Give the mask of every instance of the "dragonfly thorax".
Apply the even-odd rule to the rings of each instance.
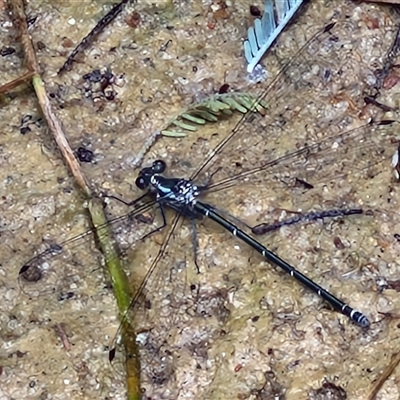
[[[171,202],[176,203],[183,205],[193,205],[200,192],[198,188],[192,181],[184,179],[168,178],[162,175],[156,174],[150,178],[150,182],[153,187],[157,193],[157,197],[160,199],[164,199],[171,203]]]
[[[157,196],[158,199],[163,199],[166,201],[182,205],[189,205],[193,204],[195,200],[200,193],[199,189],[191,180],[175,178],[169,178],[164,176],[163,173],[166,169],[166,163],[161,160],[156,160],[150,167],[146,167],[141,170],[136,181],[136,186],[143,190],[148,189]]]

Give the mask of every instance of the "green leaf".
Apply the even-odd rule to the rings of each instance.
[[[184,131],[188,131],[193,132],[197,131],[196,125],[202,126],[209,122],[217,122],[222,118],[230,117],[235,111],[244,114],[250,111],[259,113],[264,115],[267,107],[266,103],[262,100],[249,93],[233,93],[218,94],[190,106],[168,122],[161,131],[162,135],[170,137],[183,137],[186,135]],[[176,131],[169,129],[173,126],[183,129],[183,131]],[[191,121],[194,125],[187,123],[183,121]]]

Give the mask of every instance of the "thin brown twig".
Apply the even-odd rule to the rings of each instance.
[[[34,72],[30,71],[28,71],[28,72],[12,81],[9,82],[1,86],[0,87],[0,94],[4,94],[11,91],[12,90],[25,83],[30,82],[34,75]]]
[[[90,198],[91,192],[88,184],[82,173],[78,162],[65,137],[61,124],[53,113],[48,96],[45,90],[44,84],[40,76],[40,72],[33,45],[28,31],[28,27],[25,16],[23,0],[16,0],[9,3],[12,11],[13,21],[20,35],[20,41],[24,52],[27,65],[29,71],[32,75],[32,82],[36,92],[41,109],[56,142],[62,154],[64,159],[74,176],[77,182],[86,195]]]
[[[69,56],[63,65],[58,72],[59,75],[66,71],[71,70],[73,62],[77,54],[85,50],[89,45],[101,32],[104,28],[120,14],[124,7],[130,0],[123,0],[114,6],[95,26],[81,41],[75,48]]]
[[[400,361],[400,352],[393,355],[392,354],[391,360],[389,364],[382,373],[380,377],[378,379],[374,384],[367,398],[367,400],[374,400],[376,395],[382,387],[385,382],[391,375],[399,363]]]
[[[107,220],[101,205],[92,199],[90,187],[70,146],[63,131],[61,124],[53,112],[46,92],[44,83],[40,75],[39,66],[28,29],[25,13],[23,0],[11,0],[9,4],[13,17],[13,21],[20,34],[20,38],[28,68],[32,75],[32,82],[42,111],[45,119],[66,163],[78,184],[90,201],[88,209],[93,226],[110,275],[119,310],[121,316],[125,316],[130,305],[131,297],[129,282],[120,262],[114,246],[112,236],[106,224]],[[125,346],[127,353],[133,355],[126,360],[127,384],[128,400],[137,400],[141,398],[139,374],[140,370],[133,327],[125,318],[122,332],[122,341]]]
[[[62,323],[58,323],[53,326],[53,327],[55,331],[60,338],[64,348],[66,351],[70,351],[71,349],[71,345],[70,343],[67,335],[64,328],[64,324]]]

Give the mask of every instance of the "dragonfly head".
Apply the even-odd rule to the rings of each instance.
[[[146,189],[150,184],[151,177],[157,174],[159,174],[163,173],[166,169],[166,163],[162,160],[158,160],[154,161],[151,167],[148,167],[144,168],[140,171],[135,183],[138,188],[142,190]]]

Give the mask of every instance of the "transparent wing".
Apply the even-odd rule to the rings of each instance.
[[[85,290],[86,280],[95,277],[104,284],[104,274],[102,268],[102,256],[97,245],[93,228],[60,242],[44,243],[36,255],[21,266],[19,273],[19,281],[22,291],[32,297],[49,295],[60,301],[77,295]],[[136,206],[134,210],[120,217],[112,218],[108,224],[113,234],[117,251],[121,251],[121,257],[125,257],[130,248],[139,240],[157,227],[159,221],[150,215],[156,202],[152,201],[146,204]]]
[[[194,246],[192,224],[176,215],[167,234],[163,238],[161,248],[148,243],[146,250],[148,256],[146,274],[140,288],[132,300],[132,306],[126,316],[136,328],[140,359],[142,384],[146,389],[146,394],[157,397],[167,389],[170,393],[170,399],[178,396],[179,391],[192,385],[180,371],[182,366],[189,365],[188,376],[195,365],[199,368],[206,370],[207,339],[220,335],[230,314],[228,304],[228,290],[224,287],[219,288],[216,284],[219,273],[210,281],[210,271],[196,269],[195,258],[202,259],[201,266],[204,267],[203,259]],[[123,371],[124,360],[134,355],[126,354],[124,346],[118,343],[112,361],[116,371]]]
[[[389,164],[383,165],[382,162],[390,160],[396,148],[395,132],[398,128],[398,121],[386,120],[376,123],[372,122],[351,130],[327,138],[311,145],[306,145],[298,150],[288,151],[285,155],[269,161],[261,161],[258,166],[245,170],[240,166],[235,165],[236,173],[228,171],[234,175],[218,180],[209,185],[210,192],[225,190],[237,184],[245,182],[263,183],[270,189],[277,188],[290,191],[301,185],[298,183],[303,182],[303,188],[317,187],[320,191],[322,186],[329,186],[332,180],[345,179],[350,178],[352,174],[363,178],[371,178],[379,173],[382,168],[389,168]],[[220,177],[223,170],[222,168],[214,175]]]
[[[354,27],[350,21],[338,21],[335,25],[331,24],[312,36],[266,89],[257,88],[259,101],[267,105],[266,115],[250,111],[233,126],[227,122],[220,131],[230,131],[209,154],[205,162],[193,175],[201,182],[210,182],[207,199],[217,206],[227,198],[236,198],[240,204],[240,197],[269,198],[277,205],[285,206],[289,209],[306,211],[313,207],[334,206],[365,204],[368,196],[349,198],[348,193],[355,190],[354,182],[373,178],[385,169],[390,170],[390,160],[396,149],[398,124],[395,120],[378,120],[384,116],[375,113],[376,122],[367,122],[359,111],[363,106],[363,94],[367,89],[365,82],[370,71],[361,69],[359,61],[351,55],[357,51],[357,42],[349,40],[349,33]]]

